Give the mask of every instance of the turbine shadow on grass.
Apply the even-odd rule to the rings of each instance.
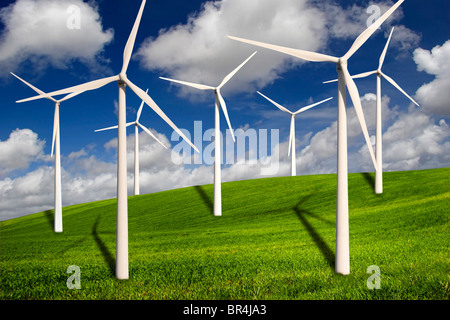
[[[93,236],[95,241],[103,256],[105,261],[107,264],[110,270],[112,275],[114,275],[115,271],[115,260],[111,253],[108,249],[103,241],[100,237],[97,231],[98,225],[99,224],[101,215],[99,215],[96,220],[96,221],[93,226],[92,233]]]
[[[207,206],[211,213],[212,215],[214,212],[214,205],[210,198],[206,193],[202,186],[194,186],[195,189],[202,199],[205,205]]]
[[[375,187],[375,181],[374,177],[371,173],[365,172],[363,173],[361,173],[369,185],[374,189]]]
[[[44,212],[44,213],[52,230],[54,230],[54,211],[52,210],[47,210],[45,211]]]
[[[296,213],[299,219],[308,232],[310,236],[315,243],[318,249],[320,250],[328,265],[334,270],[335,262],[335,255],[334,253],[325,241],[320,235],[306,218],[305,216],[308,215],[317,218],[317,216],[309,211],[302,208],[302,204],[307,201],[310,197],[310,195],[303,198],[298,204],[293,207],[294,212]],[[324,222],[330,223],[330,222],[321,218],[319,220],[326,221]]]

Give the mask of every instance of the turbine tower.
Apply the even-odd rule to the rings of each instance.
[[[224,114],[234,142],[235,141],[234,132],[231,126],[225,102],[220,92],[221,88],[258,52],[255,51],[254,53],[236,68],[224,78],[220,84],[216,87],[200,84],[160,77],[161,79],[185,85],[202,90],[213,90],[215,95],[215,146],[214,153],[215,151],[214,162],[214,216],[222,216],[221,193],[221,160],[220,127],[219,105],[220,105]]]
[[[53,101],[55,105],[54,117],[53,132],[51,155],[53,158],[53,153],[55,150],[54,167],[54,232],[59,233],[63,232],[62,205],[62,200],[61,167],[60,144],[60,124],[59,115],[60,103],[78,94],[79,93],[73,93],[75,94],[70,94],[59,100],[57,100],[50,96],[46,98]],[[11,72],[11,74],[39,94],[45,94],[44,92],[29,83],[18,76]]]
[[[402,4],[404,0],[400,0],[388,10],[370,26],[359,35],[345,55],[341,57],[337,57],[308,51],[283,47],[245,39],[241,38],[228,36],[231,39],[270,49],[309,61],[320,62],[333,62],[337,64],[338,82],[338,122],[337,137],[338,143],[337,158],[337,198],[336,221],[336,252],[335,273],[346,275],[350,273],[349,238],[348,209],[348,174],[347,151],[347,123],[346,100],[346,86],[348,90],[359,121],[375,168],[378,170],[379,166],[377,163],[370,140],[361,105],[359,93],[355,83],[349,73],[347,66],[347,61],[368,39],[389,16]]]
[[[297,112],[292,112],[269,98],[258,91],[256,92],[269,101],[277,107],[282,111],[289,113],[291,115],[290,130],[289,143],[288,152],[288,156],[291,155],[291,176],[296,176],[296,159],[295,138],[295,116],[300,113],[320,104],[332,99],[332,97],[326,99],[316,103],[300,108]]]
[[[124,49],[123,58],[123,63],[121,71],[118,75],[88,82],[83,84],[22,100],[20,102],[33,100],[68,93],[77,94],[85,91],[98,89],[114,81],[117,81],[119,94],[118,95],[119,106],[118,117],[118,138],[117,181],[117,208],[116,251],[116,277],[119,279],[129,279],[128,248],[128,220],[127,185],[126,133],[126,95],[125,91],[127,86],[148,105],[188,143],[198,152],[198,150],[192,143],[165,114],[153,100],[150,96],[128,79],[126,74],[134,46],[138,29],[146,2],[146,0],[143,0],[131,32]]]
[[[138,111],[136,119],[134,122],[130,122],[126,124],[126,127],[133,125],[135,126],[134,153],[134,194],[139,196],[140,192],[139,171],[140,171],[139,166],[139,127],[156,140],[160,144],[167,149],[167,146],[164,145],[149,129],[142,125],[139,121],[142,111],[144,104],[143,100]],[[109,127],[101,129],[95,130],[95,132],[103,131],[113,129],[117,129],[118,127],[117,125],[115,126]],[[146,93],[149,92],[147,88]]]
[[[366,72],[352,76],[353,79],[362,78],[375,74],[377,75],[376,108],[376,157],[379,167],[375,171],[375,193],[379,194],[383,193],[382,151],[382,121],[381,98],[381,77],[383,77],[401,92],[415,104],[418,106],[420,105],[410,97],[394,80],[382,72],[381,70],[386,54],[387,50],[394,28],[393,26],[383,51],[379,59],[379,65],[377,70]],[[338,81],[334,80],[323,82],[328,83]]]

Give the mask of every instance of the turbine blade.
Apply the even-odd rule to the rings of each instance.
[[[225,116],[228,126],[230,130],[231,135],[233,139],[233,142],[235,142],[235,138],[233,129],[231,125],[227,110],[226,104],[223,98],[220,93],[220,92],[219,88],[216,92],[217,95],[223,112]]]
[[[362,73],[355,75],[352,76],[353,79],[366,77],[377,72],[376,69],[375,71],[371,71]],[[337,82],[338,80],[339,79],[335,79],[331,80],[323,82],[324,84],[326,83]]]
[[[45,95],[45,92],[44,92],[37,88],[32,85],[18,76],[11,72],[10,72],[12,75],[21,81],[36,92],[41,95]],[[55,100],[53,97],[49,97],[47,98],[55,102],[56,102],[56,98]]]
[[[378,69],[381,70],[382,65],[383,65],[387,50],[394,28],[393,26],[391,30],[391,31],[385,46],[383,51],[380,57],[379,61],[379,65]]]
[[[321,101],[307,106],[299,109],[298,111],[294,112],[294,114],[297,114],[305,111],[313,107],[323,103],[327,101],[332,99],[332,97],[325,99]]]
[[[282,111],[286,112],[290,114],[292,114],[292,112],[279,104],[276,102],[272,100],[258,91],[256,92],[261,95],[263,97],[269,101],[277,107]]]
[[[381,72],[381,75],[387,80],[395,87],[401,92],[415,104],[418,106],[420,105],[406,93],[393,79]]]
[[[137,123],[139,127],[140,127],[148,134],[152,137],[160,144],[166,149],[168,149],[167,146],[166,146],[152,133],[151,132],[151,131],[144,126],[142,125],[139,122]]]
[[[85,91],[76,91],[78,92],[74,92],[65,96],[65,97],[59,100],[58,101],[58,102],[62,102],[72,98],[75,96],[76,96],[84,92]]]
[[[357,87],[349,73],[347,69],[346,65],[342,67],[343,72],[345,79],[346,85],[350,94],[357,116],[361,126],[366,143],[369,149],[369,152],[371,156],[375,169],[378,170],[378,163],[375,157],[374,153],[368,132],[368,131],[361,104],[360,97]]]
[[[366,77],[370,75],[374,74],[378,71],[375,70],[373,71],[371,71],[362,73],[355,75],[352,76],[353,79]]]
[[[119,80],[119,76],[115,76],[109,77],[89,82],[79,85],[64,89],[44,94],[44,95],[35,96],[30,98],[23,99],[16,102],[19,103],[38,99],[51,97],[52,96],[64,94],[69,94],[69,93],[73,94],[72,97],[77,94],[79,94],[85,91],[92,90],[99,88],[113,81]]]
[[[110,127],[94,130],[96,131],[93,132],[98,132],[107,130],[116,129],[118,128],[118,125]]]
[[[324,84],[329,83],[336,82],[339,80],[337,79],[332,79],[334,80],[329,80],[322,83]]]
[[[215,87],[199,84],[183,81],[173,79],[162,77],[159,78],[161,79],[182,84],[196,88],[202,90],[215,90]]]
[[[138,122],[140,118],[142,112],[142,108],[143,108],[145,102],[143,101],[142,101],[139,109],[137,113],[136,123],[137,122]],[[147,94],[148,92],[148,88],[145,93]]]
[[[118,125],[114,126],[113,126],[105,128],[95,130],[94,132],[104,131],[106,130],[117,129],[118,127]],[[128,122],[130,123],[126,123],[126,127],[131,126],[129,125],[133,125],[137,122]]]
[[[240,69],[258,52],[256,51],[242,63],[230,73],[224,78],[218,87],[219,88],[220,88],[228,82],[239,70]]]
[[[381,25],[404,1],[405,0],[400,0],[396,3],[371,25],[357,37],[353,44],[349,50],[343,57],[344,60],[348,60],[367,40]]]
[[[337,63],[339,60],[339,58],[331,56],[313,52],[303,50],[295,49],[274,45],[264,43],[256,41],[250,40],[245,39],[232,36],[228,36],[230,39],[239,41],[262,47],[280,52],[299,58],[309,61],[322,62],[333,62]]]
[[[132,83],[129,79],[125,78],[125,80],[124,80],[129,87],[133,91],[148,105],[170,126],[190,145],[199,153],[199,151],[195,146],[182,132],[165,114],[159,107],[152,99],[151,97],[147,95],[144,91]]]
[[[137,16],[131,32],[127,41],[126,45],[124,49],[123,58],[123,64],[121,72],[121,74],[125,74],[127,70],[132,54],[135,42],[141,19],[146,2],[146,0],[143,0],[142,2]]]

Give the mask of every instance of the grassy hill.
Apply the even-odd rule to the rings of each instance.
[[[334,273],[335,237],[336,174],[272,178],[222,183],[223,217],[213,217],[213,185],[198,186],[144,195],[129,197],[129,249],[130,279],[123,282],[114,278],[116,199],[66,207],[63,211],[64,233],[53,233],[53,212],[49,211],[2,222],[0,226],[1,299],[373,299],[448,299],[450,266],[449,251],[450,236],[448,220],[450,211],[449,168],[416,171],[390,172],[384,174],[384,194],[376,195],[373,191],[374,174],[349,174],[350,244],[351,274],[345,277]],[[66,271],[71,264],[79,266],[81,273],[81,290],[68,290],[66,283],[69,275]],[[371,265],[379,266],[381,273],[381,289],[369,290],[366,283],[370,275],[366,270]]]

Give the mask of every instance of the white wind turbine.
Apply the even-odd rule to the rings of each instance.
[[[297,112],[292,112],[269,98],[258,91],[256,92],[261,95],[277,107],[282,111],[289,113],[291,115],[290,130],[289,142],[288,153],[291,157],[291,176],[296,176],[296,159],[295,138],[295,116],[300,113],[309,109],[315,106],[323,103],[333,98],[331,97],[316,103],[300,108]]]
[[[118,131],[117,190],[117,208],[116,251],[116,277],[119,279],[129,279],[128,248],[128,217],[127,194],[127,170],[126,147],[126,97],[125,90],[127,85],[168,124],[199,153],[198,150],[192,143],[165,114],[153,100],[141,89],[128,79],[126,74],[131,57],[143,11],[147,0],[143,0],[141,4],[140,9],[125,47],[123,55],[123,63],[121,72],[117,75],[89,82],[83,84],[30,98],[21,101],[26,101],[43,98],[56,95],[71,93],[69,96],[90,90],[95,90],[117,80],[119,90]]]
[[[55,105],[54,117],[52,145],[51,151],[51,155],[53,158],[53,153],[55,150],[54,167],[54,231],[58,233],[63,231],[62,212],[62,204],[61,167],[60,144],[60,128],[59,113],[60,103],[76,95],[75,92],[74,94],[70,94],[59,100],[57,100],[50,96],[46,98],[53,101]],[[45,94],[44,92],[29,83],[18,76],[11,72],[11,74],[39,94]]]
[[[164,145],[149,129],[142,125],[139,121],[142,111],[144,104],[143,100],[138,111],[136,119],[134,122],[130,122],[126,124],[126,127],[133,125],[135,126],[134,152],[134,194],[139,196],[140,192],[139,171],[140,171],[139,166],[139,127],[156,140],[160,144],[167,149],[167,146]],[[96,132],[113,129],[117,129],[118,125],[114,126],[96,130],[94,131]],[[147,88],[146,92],[147,94],[148,90]]]
[[[378,164],[378,170],[375,171],[375,193],[379,194],[383,193],[383,182],[382,178],[383,174],[382,169],[382,131],[381,88],[381,76],[383,77],[401,92],[415,104],[418,106],[420,105],[410,97],[393,79],[383,73],[381,70],[386,54],[387,50],[394,28],[393,27],[387,41],[383,51],[379,59],[379,65],[377,70],[366,72],[352,76],[353,79],[366,77],[375,74],[377,75],[376,112],[376,157]],[[337,79],[324,82],[324,83],[328,83],[337,81]]]
[[[220,105],[227,121],[233,141],[235,141],[234,132],[231,126],[225,102],[219,90],[238,72],[238,70],[242,67],[258,52],[255,51],[254,53],[236,68],[224,78],[220,84],[216,87],[188,82],[177,80],[161,77],[159,78],[169,81],[193,87],[202,90],[213,90],[215,95],[215,143],[214,174],[214,216],[222,216],[221,193],[221,159],[220,126],[219,105]]]
[[[347,125],[346,102],[346,86],[349,92],[365,138],[375,168],[379,168],[378,167],[370,140],[362,109],[358,90],[347,68],[347,61],[368,39],[378,28],[401,4],[405,0],[400,0],[388,10],[370,26],[358,36],[351,47],[344,56],[338,57],[302,50],[283,47],[240,38],[228,36],[231,39],[270,49],[303,59],[308,61],[321,62],[333,62],[337,64],[338,82],[338,122],[337,137],[338,143],[337,158],[337,197],[336,220],[336,251],[335,272],[341,274],[350,274],[349,241],[348,208],[348,175],[347,152]]]

